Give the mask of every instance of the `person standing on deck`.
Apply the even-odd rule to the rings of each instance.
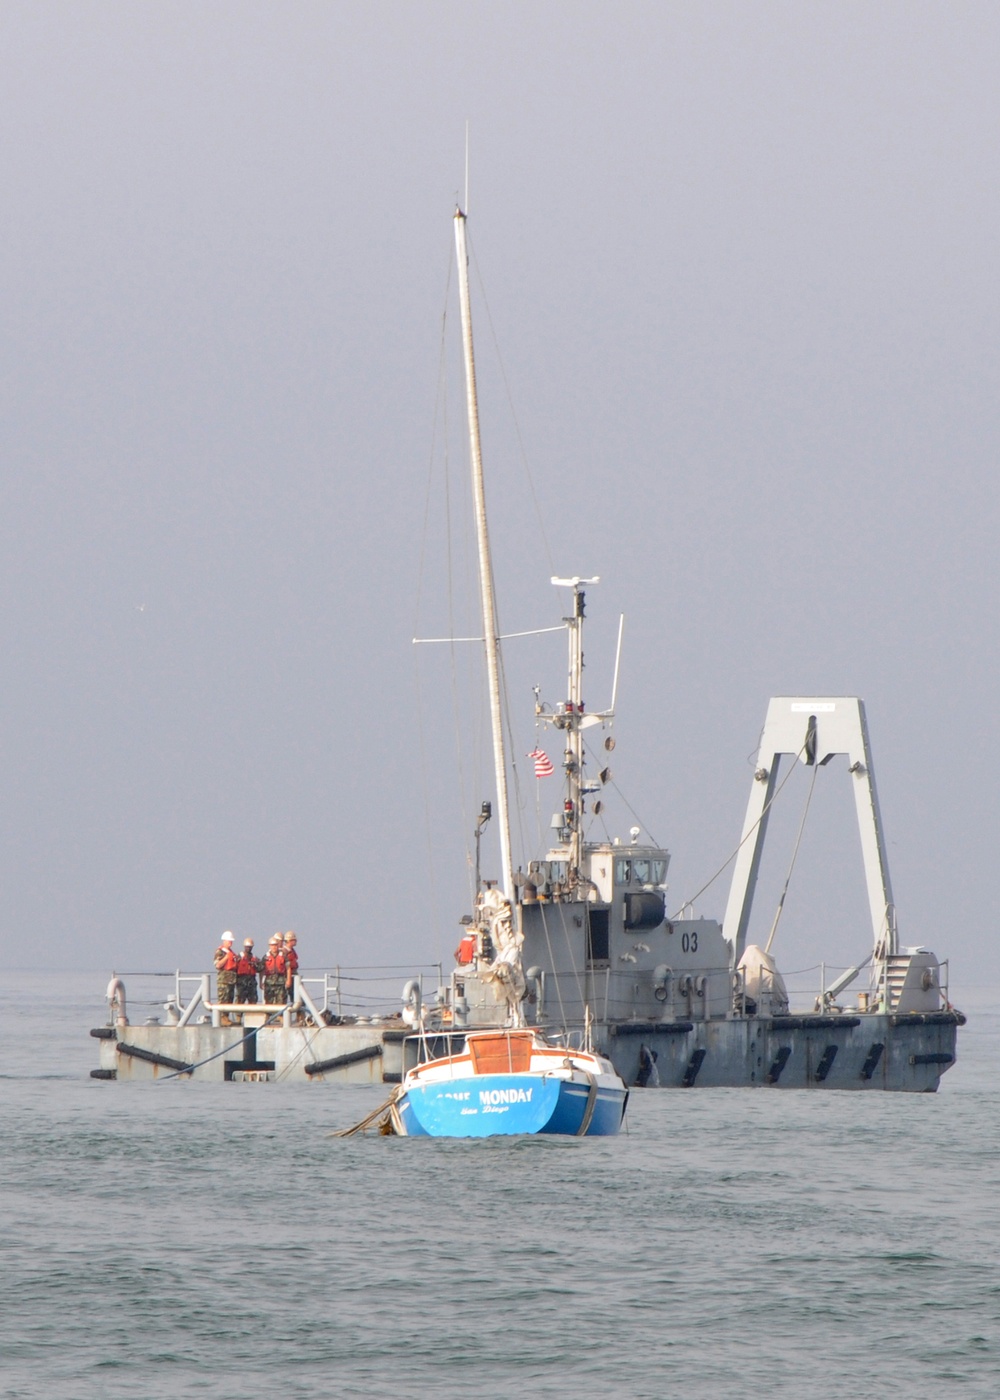
[[[217,972],[217,1000],[221,1003],[233,1003],[236,986],[236,970],[238,960],[233,950],[233,934],[227,931],[223,936],[219,947],[215,952],[213,961]]]
[[[270,938],[268,952],[263,961],[264,977],[264,991],[265,1001],[272,1006],[285,1001],[285,988],[286,966],[281,941],[281,935],[277,933]]]
[[[297,943],[297,937],[293,931],[288,931],[284,936],[283,952],[286,966],[285,983],[285,994],[287,1002],[291,1003],[294,999],[294,982],[299,966],[299,961],[296,949]]]
[[[236,1003],[255,1003],[257,999],[257,976],[259,964],[253,952],[254,940],[249,938],[244,941],[242,952],[238,958],[236,970]]]

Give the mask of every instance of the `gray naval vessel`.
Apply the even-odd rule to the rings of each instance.
[[[615,708],[588,713],[581,698],[585,585],[598,580],[553,579],[570,590],[568,696],[552,706],[536,698],[536,718],[562,745],[563,792],[548,852],[515,873],[513,901],[478,871],[479,838],[492,813],[487,801],[476,826],[477,894],[449,975],[410,977],[402,991],[402,1004],[372,1016],[339,1013],[331,993],[338,979],[296,977],[291,1004],[234,1006],[212,1000],[209,974],[191,977],[185,1002],[179,975],[163,1021],[129,1024],[124,983],[115,977],[108,990],[108,1023],[91,1031],[101,1046],[96,1078],[143,1079],[166,1077],[264,1082],[395,1083],[415,1061],[459,1049],[468,1030],[514,1024],[517,1011],[550,1038],[605,1053],[628,1084],[643,1087],[762,1087],[933,1092],[955,1058],[957,1030],[966,1018],[948,1002],[947,965],[925,946],[903,946],[898,934],[864,706],[856,696],[776,697],[769,703],[723,920],[667,914],[668,850],[643,842],[636,826],[627,842],[586,840],[585,827],[602,809]],[[871,951],[865,960],[821,984],[807,1006],[793,1007],[771,949],[746,942],[769,817],[796,763],[816,771],[837,758],[853,788],[870,918]],[[535,762],[551,763],[540,748]]]
[[[666,913],[668,850],[643,842],[636,826],[628,843],[588,840],[609,779],[618,667],[608,710],[586,711],[582,694],[585,587],[598,579],[554,578],[551,583],[569,592],[567,686],[557,704],[535,700],[536,723],[562,747],[563,793],[552,827],[554,843],[544,856],[513,870],[499,677],[499,646],[486,519],[463,211],[455,214],[473,489],[479,551],[485,657],[489,677],[501,880],[480,878],[480,839],[493,807],[485,801],[475,832],[476,872],[474,900],[450,975],[426,990],[421,975],[407,980],[399,1009],[379,1015],[348,1015],[330,998],[331,979],[295,978],[291,1003],[232,1006],[212,1000],[210,976],[178,977],[164,1017],[130,1025],[123,979],[112,977],[107,1024],[91,1031],[100,1043],[99,1079],[189,1078],[249,1081],[397,1082],[420,1060],[459,1054],[469,1030],[530,1025],[552,1042],[605,1054],[629,1085],[691,1088],[716,1086],[934,1091],[955,1057],[957,1030],[965,1018],[949,1004],[946,968],[928,948],[900,945],[863,704],[854,697],[779,697],[770,701],[723,921]],[[821,986],[803,1007],[793,1007],[771,950],[778,917],[763,948],[746,941],[769,816],[797,762],[816,772],[841,756],[854,789],[871,926],[871,953]],[[555,776],[555,766],[543,749],[535,748],[536,775]],[[852,1006],[843,998],[861,978]]]
[[[641,842],[641,828],[633,827],[629,844],[585,840],[586,815],[601,812],[600,792],[611,772],[601,765],[615,744],[609,732],[596,748],[587,741],[610,727],[615,709],[587,714],[581,697],[584,584],[598,580],[552,580],[571,589],[568,698],[552,707],[536,702],[537,718],[562,740],[565,798],[553,821],[556,842],[546,855],[515,875],[514,925],[522,932],[523,994],[532,1024],[583,1035],[611,1060],[628,1083],[640,1086],[829,1088],[932,1092],[955,1059],[957,1030],[966,1018],[949,1004],[946,965],[924,946],[903,946],[899,940],[863,701],[853,696],[775,697],[769,703],[723,921],[666,914],[667,850]],[[793,767],[781,778],[782,759],[817,770],[842,756],[854,791],[871,927],[871,952],[863,961],[821,984],[810,1005],[794,1009],[770,949],[746,942],[769,816]],[[496,966],[496,923],[511,917],[502,896],[487,886],[458,956],[467,956],[438,997],[432,1025],[455,1030],[503,1021]],[[850,1006],[844,994],[862,980]]]

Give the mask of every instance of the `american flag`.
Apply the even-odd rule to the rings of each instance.
[[[553,775],[555,770],[551,761],[547,755],[543,750],[537,748],[527,755],[534,763],[535,774],[536,778],[541,778]]]

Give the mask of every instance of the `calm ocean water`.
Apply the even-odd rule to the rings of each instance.
[[[312,1086],[111,1085],[89,1080],[98,1050],[86,1031],[104,1020],[102,977],[16,974],[0,992],[2,1303],[0,1396],[82,1399],[134,1392],[149,1397],[388,1396],[410,1398],[749,1396],[990,1396],[1000,1395],[1000,1016],[987,1010],[972,1015],[960,1041],[960,1060],[936,1096],[739,1091],[634,1093],[625,1137],[589,1141],[501,1140],[473,1143],[324,1136],[375,1106],[376,1091]]]

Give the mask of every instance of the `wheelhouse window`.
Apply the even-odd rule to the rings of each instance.
[[[561,860],[553,860],[551,861],[532,861],[529,867],[529,874],[534,882],[540,884],[560,884],[566,882],[568,870],[568,862]]]
[[[619,857],[615,863],[615,880],[617,885],[626,886],[634,883],[644,886],[656,887],[665,883],[667,862],[664,858],[636,857]]]

